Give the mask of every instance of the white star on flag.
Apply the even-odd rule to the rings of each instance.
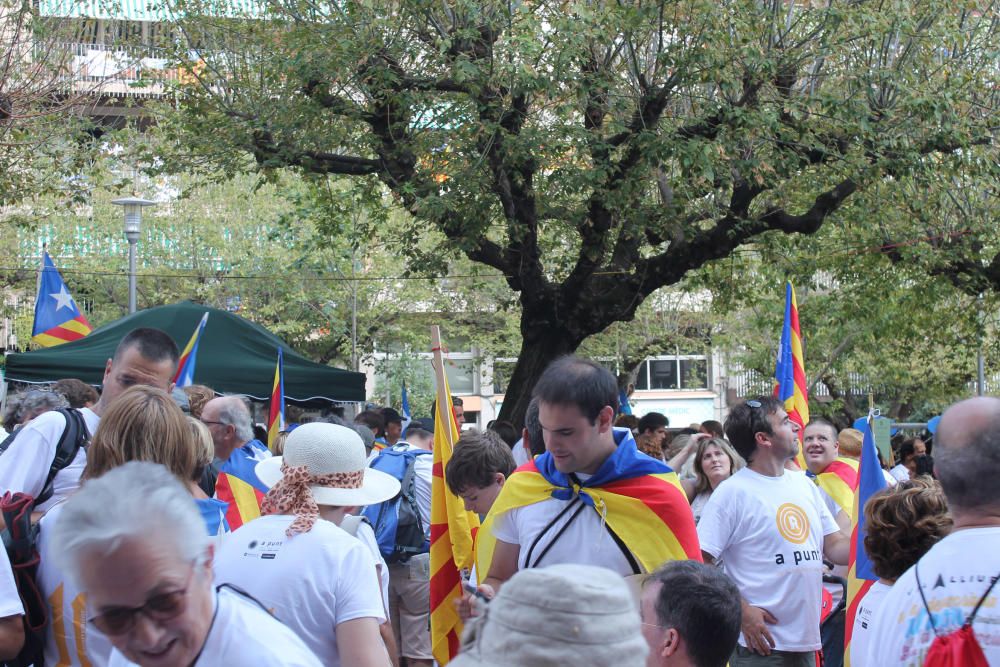
[[[56,311],[62,308],[69,308],[70,310],[74,310],[74,303],[73,299],[66,289],[66,285],[62,285],[59,293],[49,295],[57,301]]]

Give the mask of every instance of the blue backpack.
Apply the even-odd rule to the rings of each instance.
[[[423,524],[415,493],[415,463],[418,456],[431,455],[429,451],[414,449],[398,444],[386,448],[371,462],[370,467],[393,476],[401,482],[401,491],[394,497],[384,502],[366,507],[362,514],[372,525],[381,554],[387,563],[402,563],[408,561],[412,556],[428,552],[430,545],[426,528]]]

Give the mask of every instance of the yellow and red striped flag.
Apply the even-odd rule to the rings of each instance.
[[[480,522],[475,514],[465,511],[463,500],[452,493],[445,482],[444,472],[459,436],[443,361],[439,327],[432,325],[431,330],[437,393],[435,414],[430,549],[430,611],[432,654],[439,665],[445,665],[458,654],[462,630],[462,622],[455,607],[455,600],[462,596],[461,570],[471,568],[474,561],[474,538]]]
[[[823,472],[816,476],[815,481],[818,486],[831,497],[840,509],[848,516],[852,515],[854,500],[858,482],[859,462],[850,458],[838,457]]]
[[[43,267],[40,274],[34,316],[32,341],[44,347],[49,347],[80,339],[89,334],[92,330],[90,323],[82,313],[67,289],[66,285],[47,252],[43,252]]]
[[[275,440],[285,424],[284,392],[283,383],[283,352],[279,346],[269,406],[268,429],[268,440],[267,444],[269,448],[273,447]]]
[[[789,281],[786,285],[786,300],[784,321],[775,372],[776,383],[773,395],[784,403],[784,407],[791,421],[798,425],[799,450],[796,460],[801,470],[805,470],[806,466],[802,450],[802,434],[805,426],[809,421],[808,393],[805,373],[801,334],[795,293],[792,285]]]
[[[181,354],[174,380],[175,385],[179,388],[189,386],[194,384],[194,379],[199,343],[207,323],[209,312],[205,312],[188,343]]]

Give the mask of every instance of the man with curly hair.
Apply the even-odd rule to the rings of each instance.
[[[870,589],[858,606],[850,648],[852,666],[863,667],[873,638],[872,618],[897,579],[935,544],[950,532],[952,525],[946,499],[939,483],[929,478],[921,478],[904,482],[895,487],[888,487],[872,496],[864,507],[865,530],[864,547],[874,571],[880,578]]]

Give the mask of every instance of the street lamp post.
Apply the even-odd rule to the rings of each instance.
[[[129,283],[128,287],[129,297],[129,314],[136,312],[136,245],[139,237],[141,220],[141,211],[143,207],[152,206],[157,202],[137,197],[127,197],[113,200],[112,204],[123,206],[124,212],[124,232],[129,245]]]

